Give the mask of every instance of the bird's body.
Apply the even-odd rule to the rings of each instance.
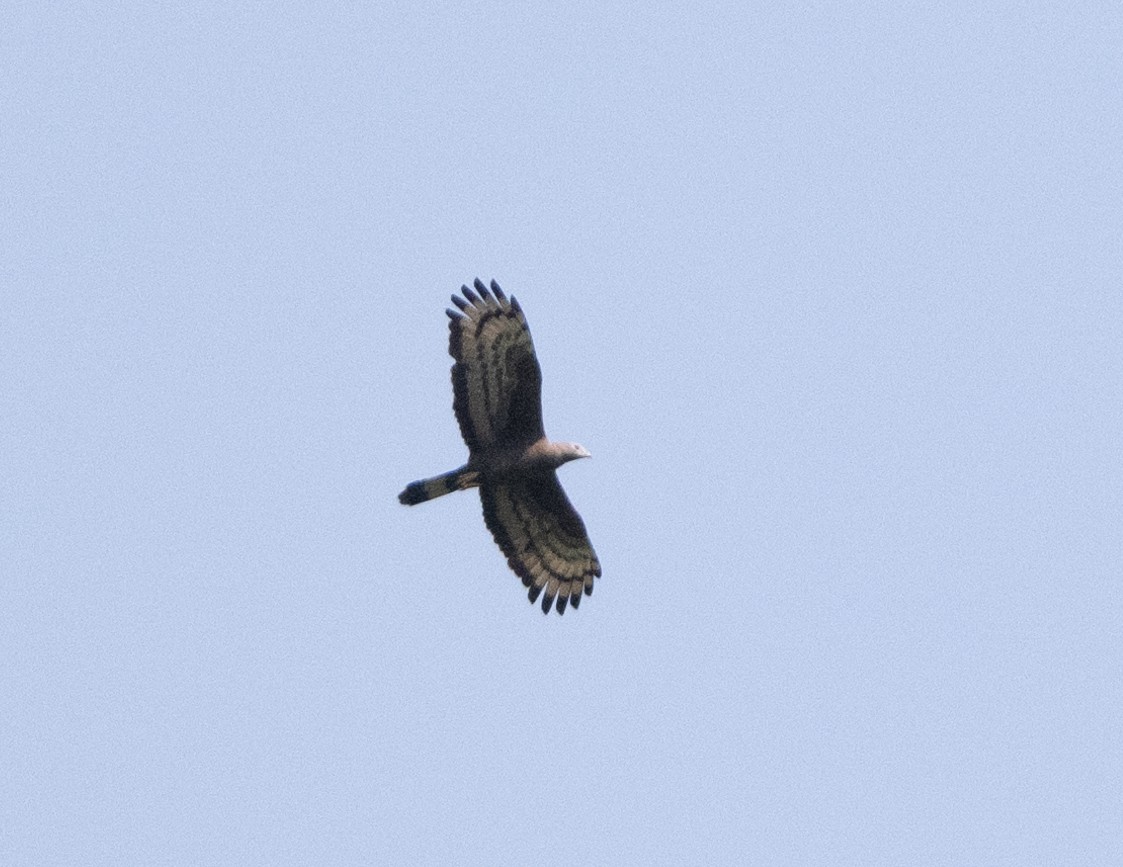
[[[458,311],[448,310],[455,414],[469,451],[468,463],[456,470],[409,484],[398,497],[403,504],[412,505],[458,490],[479,487],[486,523],[513,570],[523,579],[533,603],[543,592],[543,612],[554,606],[560,615],[568,603],[577,608],[582,594],[591,595],[594,579],[602,572],[582,521],[561,488],[555,470],[567,461],[590,456],[581,445],[547,440],[541,414],[541,374],[524,315],[514,296],[508,299],[493,280],[490,291],[478,278],[474,283],[478,295],[466,286],[462,287],[463,298],[452,296]]]
[[[544,438],[529,445],[505,449],[486,449],[460,468],[432,478],[411,482],[399,496],[399,501],[409,506],[455,491],[480,486],[486,482],[501,483],[508,477],[547,473],[556,469],[570,460],[590,456],[583,447],[572,443],[550,442]]]

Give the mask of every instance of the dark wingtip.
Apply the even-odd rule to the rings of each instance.
[[[542,607],[543,614],[548,614],[554,602],[555,597],[547,594],[543,596]]]
[[[579,589],[573,593],[570,598],[570,603],[571,607],[575,610],[579,608],[580,602],[582,597],[582,593],[581,589]]]
[[[558,597],[557,602],[556,609],[558,614],[563,615],[566,607],[569,600],[569,597],[563,595]]]
[[[455,305],[462,311],[468,306],[467,302],[460,297],[456,295],[452,295],[451,299],[454,305]]]
[[[528,597],[529,601],[533,604],[537,599],[542,589],[541,587],[531,585],[528,590]]]
[[[477,303],[480,299],[470,288],[465,285],[461,287],[461,292],[468,301],[473,304]]]
[[[446,308],[446,315],[454,322],[458,321],[465,318],[464,314],[453,310],[449,308]]]
[[[491,280],[491,290],[500,302],[506,302],[506,295],[495,280]]]
[[[476,290],[486,297],[487,290],[486,286],[481,279],[477,277],[474,280],[474,286]]]

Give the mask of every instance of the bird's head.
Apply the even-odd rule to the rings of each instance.
[[[582,446],[575,443],[570,443],[566,451],[565,458],[567,461],[582,458],[590,458],[591,456],[590,452]]]
[[[555,469],[570,461],[580,458],[591,457],[590,453],[580,445],[574,443],[556,442],[541,442],[532,447],[528,456],[529,463]]]

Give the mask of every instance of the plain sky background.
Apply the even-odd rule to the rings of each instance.
[[[1074,865],[1123,863],[1123,10],[1117,2],[891,4],[5,4],[0,34],[0,862],[6,865],[579,864]],[[595,456],[560,471],[603,562],[604,576],[578,611],[542,617],[491,541],[472,492],[406,510],[395,498],[406,482],[462,463],[446,357],[448,295],[476,276],[496,279],[525,306],[544,371],[547,432],[585,444]]]

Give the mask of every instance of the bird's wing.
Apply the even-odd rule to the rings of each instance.
[[[449,353],[455,361],[451,373],[454,395],[454,410],[464,439],[471,453],[528,445],[544,437],[541,406],[541,373],[525,317],[515,297],[508,299],[494,280],[490,290],[477,278],[474,292],[466,286],[462,286],[463,299],[453,295],[452,300],[459,310],[447,310],[450,321]]]
[[[569,501],[554,472],[507,475],[500,480],[485,482],[480,489],[485,522],[512,569],[529,589],[529,597],[532,603],[543,593],[542,610],[547,614],[555,601],[558,613],[563,613],[568,603],[577,608],[582,594],[591,595],[595,578],[601,576],[601,568],[581,518]]]

